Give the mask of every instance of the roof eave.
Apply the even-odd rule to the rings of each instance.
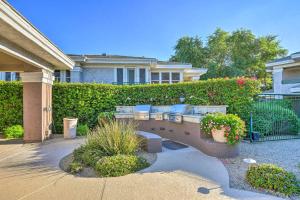
[[[14,30],[15,33],[21,35],[33,44],[40,48],[41,51],[45,51],[42,53],[48,54],[48,57],[40,57],[48,62],[53,64],[55,63],[54,67],[57,67],[67,69],[72,69],[75,63],[56,46],[44,35],[36,28],[24,17],[17,11],[6,1],[0,1],[0,21],[2,21]],[[14,42],[21,47],[23,47],[21,41],[15,41]],[[31,49],[26,49],[29,50]]]

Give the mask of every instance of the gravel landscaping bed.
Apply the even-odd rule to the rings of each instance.
[[[69,166],[72,161],[73,161],[73,154],[74,153],[70,154],[61,159],[60,163],[59,164],[60,168],[66,172],[70,173],[69,172]],[[157,154],[153,153],[148,153],[144,151],[141,151],[137,152],[137,155],[147,160],[147,162],[151,165],[155,162],[157,158]],[[84,177],[97,177],[97,176],[93,168],[89,167],[84,167],[82,171],[78,174],[76,174],[77,176]]]
[[[245,175],[249,165],[243,162],[243,158],[250,158],[254,159],[258,163],[270,163],[275,164],[289,171],[294,173],[300,181],[300,170],[299,166],[300,160],[300,142],[299,138],[294,140],[268,141],[267,142],[253,143],[242,142],[240,145],[240,156],[230,159],[220,159],[228,171],[230,179],[230,187],[234,188],[247,190],[259,192],[269,193],[265,191],[260,191],[256,190],[246,183],[245,179]],[[280,194],[276,194],[272,193],[272,194],[277,196],[281,196]],[[299,197],[293,197],[293,199],[300,199]]]

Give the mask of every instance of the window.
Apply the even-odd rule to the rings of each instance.
[[[162,72],[162,81],[160,82],[165,83],[170,83],[170,73],[168,72]]]
[[[159,73],[157,72],[152,72],[151,75],[151,83],[157,84],[158,82],[159,84]]]
[[[70,82],[71,80],[71,74],[70,70],[66,70],[66,82]]]
[[[127,79],[128,77],[128,81],[126,81],[130,84],[134,84],[135,82],[135,69],[128,69],[127,73],[128,71],[127,77],[128,75]]]
[[[123,68],[117,68],[117,84],[123,84]]]
[[[20,79],[20,74],[21,73],[17,72],[15,74],[15,80],[19,81]]]
[[[60,80],[60,70],[55,70],[54,73],[55,81],[60,82],[61,78]]]
[[[6,72],[5,75],[5,80],[7,81],[11,81],[12,76],[11,73],[12,72]]]
[[[176,83],[180,82],[180,73],[176,72],[172,72],[172,83]]]
[[[144,68],[140,68],[142,69],[139,69],[139,79],[140,83],[146,83],[146,70]]]

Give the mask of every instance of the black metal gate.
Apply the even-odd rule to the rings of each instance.
[[[263,141],[274,140],[293,139],[300,138],[300,95],[274,94],[260,94],[255,100],[252,106],[252,111],[250,116],[249,131],[249,137],[251,141]]]

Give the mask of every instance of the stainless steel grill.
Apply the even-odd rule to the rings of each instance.
[[[185,114],[192,114],[192,110],[193,110],[191,106],[187,104],[178,104],[171,106],[169,116],[169,121],[172,122],[178,123],[182,123],[182,115]]]
[[[159,120],[160,121],[164,119],[164,117],[163,119],[164,113],[162,112],[156,112],[155,115],[155,120]]]
[[[150,115],[151,105],[136,105],[134,108],[134,119],[137,120],[148,120],[150,119]]]

